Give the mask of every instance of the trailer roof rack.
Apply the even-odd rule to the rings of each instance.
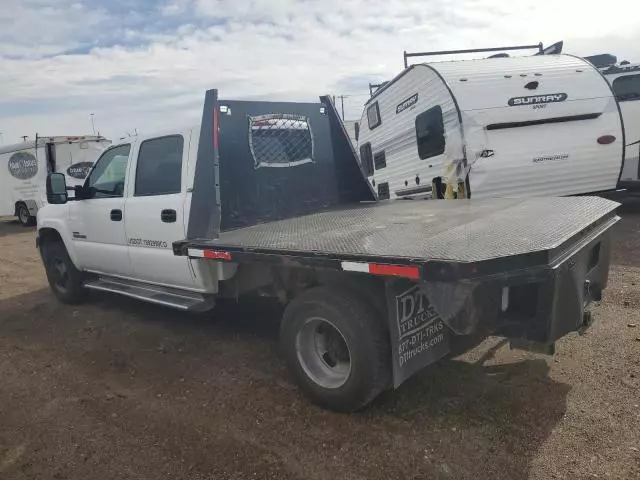
[[[544,49],[542,41],[540,43],[532,45],[513,46],[470,49],[434,51],[430,52],[410,52],[404,51],[404,67],[408,69],[408,63],[407,59],[411,57],[436,56],[468,53],[491,52],[495,52],[537,49],[538,53],[542,53]]]
[[[372,94],[379,89],[383,87],[389,83],[389,81],[383,81],[383,82],[375,84],[373,83],[369,83],[369,87],[370,97],[374,95]]]

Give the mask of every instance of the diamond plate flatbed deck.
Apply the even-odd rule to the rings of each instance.
[[[309,257],[319,255],[335,259],[372,259],[411,262],[420,262],[438,260],[456,263],[479,262],[501,258],[519,256],[556,249],[606,217],[615,216],[616,202],[597,197],[565,197],[561,198],[548,198],[465,200],[397,200],[375,203],[368,203],[224,232],[216,239],[183,241],[182,248],[212,248],[222,251]]]

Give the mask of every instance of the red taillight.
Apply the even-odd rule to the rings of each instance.
[[[417,280],[420,278],[420,268],[415,265],[376,264],[359,262],[353,262],[343,261],[341,264],[343,270],[347,271],[362,272],[376,275],[404,277]]]
[[[419,267],[415,266],[390,265],[384,264],[369,264],[369,273],[377,275],[390,276],[396,276],[405,277],[413,279],[420,279],[420,272]]]
[[[231,261],[232,257],[230,252],[218,251],[206,249],[204,249],[203,252],[203,257],[208,259],[223,260]]]
[[[604,136],[600,136],[597,140],[598,144],[605,145],[613,143],[616,139],[616,137],[612,135],[602,135]]]

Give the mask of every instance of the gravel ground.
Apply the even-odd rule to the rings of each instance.
[[[602,302],[592,307],[597,322],[585,336],[571,335],[560,341],[554,358],[511,350],[495,337],[458,359],[426,369],[395,392],[385,393],[367,411],[352,415],[333,414],[314,407],[292,385],[277,353],[277,315],[226,306],[211,315],[186,315],[109,295],[93,295],[90,303],[75,308],[59,304],[49,292],[34,241],[34,231],[0,219],[0,479],[289,479],[584,479],[588,478],[639,479],[640,471],[640,208],[632,206],[623,209],[623,221],[616,230],[610,283]]]

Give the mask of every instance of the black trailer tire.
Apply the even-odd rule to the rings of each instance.
[[[287,307],[284,313],[280,331],[281,347],[288,367],[300,388],[318,405],[331,410],[341,412],[351,412],[363,408],[391,384],[391,359],[389,335],[385,323],[376,317],[376,309],[357,294],[347,290],[322,286],[310,289],[294,299]]]
[[[76,268],[68,254],[67,250],[62,242],[58,241],[57,242],[47,243],[42,246],[42,252],[47,278],[52,291],[59,301],[66,304],[74,304],[81,303],[87,297],[87,292],[83,285],[83,273]]]
[[[35,224],[35,217],[31,216],[28,207],[23,203],[18,203],[16,210],[16,215],[21,225],[25,227],[32,226]]]

